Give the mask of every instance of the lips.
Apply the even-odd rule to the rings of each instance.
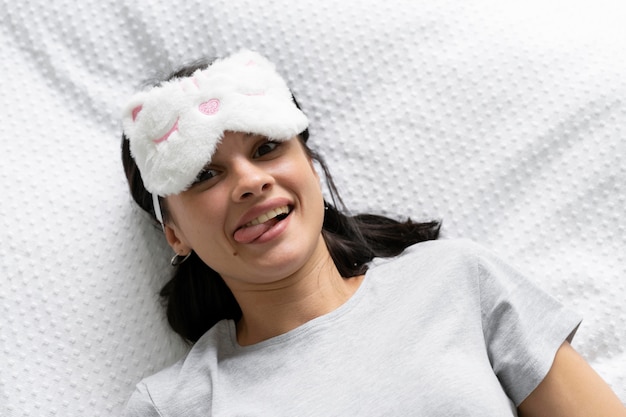
[[[256,241],[268,232],[273,229],[284,219],[289,215],[292,209],[291,206],[282,200],[278,200],[255,207],[243,216],[240,222],[241,226],[236,229],[233,235],[234,240],[239,243],[250,243]],[[274,230],[277,234],[281,231]],[[268,239],[259,239],[263,241]]]

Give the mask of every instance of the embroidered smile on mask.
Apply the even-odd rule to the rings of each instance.
[[[245,50],[216,61],[206,69],[195,71],[192,76],[171,80],[149,90],[134,95],[126,105],[123,115],[123,130],[129,140],[131,153],[140,171],[145,188],[155,196],[165,196],[182,192],[192,185],[198,174],[212,157],[225,131],[243,132],[261,135],[273,140],[282,141],[289,140],[306,129],[308,125],[308,119],[296,106],[287,85],[276,71],[274,65],[257,53]]]

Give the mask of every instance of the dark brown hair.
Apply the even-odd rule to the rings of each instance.
[[[322,234],[331,256],[341,275],[347,278],[365,273],[371,260],[375,257],[390,257],[398,255],[409,246],[419,242],[437,239],[441,225],[441,221],[414,222],[410,219],[401,221],[375,214],[360,214],[352,216],[344,213],[345,207],[338,193],[331,175],[322,157],[307,146],[309,134],[308,129],[298,135],[306,152],[322,169],[330,192],[331,202],[325,202],[326,207]],[[220,276],[193,252],[184,263],[176,267],[172,278],[159,292],[166,305],[168,322],[174,331],[189,342],[195,342],[218,321],[225,319],[240,320],[241,310],[232,293]],[[151,195],[145,188],[138,168],[131,154],[127,137],[122,134],[122,161],[133,200],[157,222]],[[203,60],[185,66],[169,75],[165,80],[190,76],[195,70],[207,67],[211,62]],[[162,204],[164,218],[167,218],[166,206]]]

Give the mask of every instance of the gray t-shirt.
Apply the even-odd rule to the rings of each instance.
[[[515,408],[545,377],[561,344],[572,337],[581,320],[509,266],[480,246],[466,241],[437,240],[413,245],[397,258],[374,259],[359,289],[344,305],[289,332],[254,345],[242,347],[236,341],[235,324],[231,321],[220,321],[195,344],[185,359],[139,383],[126,408],[125,416],[460,416],[500,417],[516,415]]]

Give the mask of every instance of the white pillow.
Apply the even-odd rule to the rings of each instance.
[[[625,7],[619,0],[586,2],[416,1],[329,0],[277,1],[214,0],[177,3],[158,1],[64,3],[39,0],[25,4],[3,0],[0,58],[3,119],[0,172],[2,180],[0,274],[4,279],[0,289],[0,415],[116,416],[138,380],[176,360],[186,348],[168,328],[156,293],[169,277],[171,252],[158,230],[131,202],[120,163],[120,109],[145,78],[167,72],[187,60],[208,56],[220,56],[243,47],[257,50],[275,62],[311,121],[311,144],[325,156],[349,206],[355,211],[372,211],[418,219],[443,218],[443,237],[468,237],[492,248],[527,272],[533,280],[586,317],[573,343],[626,402],[626,283],[625,169],[626,105],[626,27],[622,24]]]

